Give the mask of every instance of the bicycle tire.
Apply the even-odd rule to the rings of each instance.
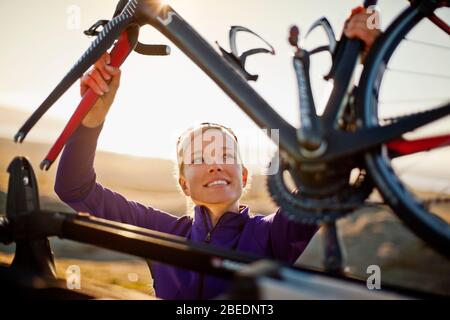
[[[438,252],[450,258],[450,224],[427,210],[416,197],[401,180],[393,168],[385,145],[369,151],[364,155],[367,168],[377,187],[384,199],[398,217],[418,236]],[[377,40],[367,58],[359,84],[359,88],[356,99],[356,103],[364,127],[380,126],[378,113],[380,89],[389,61],[407,35],[423,20],[428,18],[417,8],[412,6],[404,10],[387,29]]]

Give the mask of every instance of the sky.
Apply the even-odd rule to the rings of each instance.
[[[268,142],[249,118],[190,60],[156,30],[146,26],[141,29],[140,41],[146,43],[158,43],[171,45],[172,54],[165,57],[150,57],[132,53],[122,67],[122,81],[116,99],[105,124],[99,143],[99,149],[135,155],[175,159],[175,140],[178,134],[194,124],[207,121],[220,123],[230,127],[241,137],[241,148],[250,155],[255,150],[255,138],[266,146]],[[99,19],[109,19],[113,12],[117,1],[60,0],[56,1],[47,0],[35,1],[0,1],[0,36],[3,42],[0,54],[0,106],[8,106],[29,112],[35,110],[88,46],[92,40],[81,33]],[[228,50],[228,30],[231,25],[241,25],[249,28],[259,34],[276,48],[276,56],[260,55],[249,58],[248,71],[261,75],[257,82],[251,84],[267,102],[291,124],[298,125],[298,101],[295,77],[292,66],[292,52],[287,42],[288,27],[296,23],[304,33],[314,20],[323,16],[328,17],[338,37],[344,21],[351,9],[362,2],[353,0],[325,1],[279,1],[169,0],[168,3],[212,45],[217,41]],[[313,59],[311,71],[316,101],[319,107],[324,105],[330,86],[321,78],[328,70],[330,63],[329,57],[325,54]],[[423,95],[415,98],[429,98],[430,91],[436,96],[442,96],[448,89],[448,82],[438,85],[433,82],[420,82],[411,86],[402,79],[394,79],[390,92],[416,94],[421,89]],[[45,116],[67,122],[79,102],[79,83],[75,83]],[[382,20],[382,29],[406,6],[408,1],[379,1]],[[38,136],[32,130],[27,139],[37,141],[55,139],[63,127],[47,128],[50,134]],[[449,46],[448,39],[428,32],[426,28],[421,30],[420,38]],[[305,43],[310,47],[325,43],[325,37],[319,32],[315,32]],[[244,49],[261,43],[243,35],[239,41]],[[407,56],[406,63],[411,57],[421,62],[423,51],[414,50],[419,56]],[[446,65],[433,65],[444,70],[450,70],[448,60]],[[404,110],[401,105],[395,110]],[[450,17],[447,11],[444,18]]]

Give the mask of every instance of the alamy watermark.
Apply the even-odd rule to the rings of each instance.
[[[279,146],[279,129],[264,129],[260,130],[248,130],[240,132],[237,143],[232,134],[225,134],[220,130],[206,130],[203,132],[193,132],[181,137],[177,152],[179,164],[188,165],[204,164],[208,165],[215,164],[242,164],[250,166],[260,174],[272,175],[277,173],[279,169],[279,161],[270,161],[277,158]]]
[[[374,5],[375,6],[369,6],[366,10],[366,12],[370,15],[367,20],[367,28],[370,30],[376,29],[380,29],[381,27],[381,22],[380,11],[378,6]]]
[[[366,273],[371,275],[367,278],[366,284],[368,289],[371,290],[380,290],[381,288],[381,268],[377,265],[371,265],[367,267]]]
[[[77,265],[71,265],[67,267],[66,272],[66,284],[68,289],[73,290],[80,290],[81,288],[81,270],[79,266]]]
[[[81,8],[77,5],[70,5],[66,7],[67,20],[66,18],[66,28],[70,30],[77,30],[81,29]]]

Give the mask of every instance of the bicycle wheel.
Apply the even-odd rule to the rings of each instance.
[[[417,7],[407,8],[389,27],[377,41],[367,58],[360,82],[356,102],[365,127],[382,126],[391,123],[400,117],[436,108],[450,103],[450,54],[450,36],[444,30],[450,19],[448,0],[443,7],[435,9],[434,13],[445,23],[439,27],[423,15]],[[384,199],[404,223],[421,238],[440,253],[450,257],[450,116],[446,117],[404,135],[401,140],[396,140],[397,144],[390,142],[366,153],[365,157],[367,168]]]

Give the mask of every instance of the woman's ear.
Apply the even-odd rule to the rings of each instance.
[[[245,188],[247,184],[248,176],[248,169],[244,166],[242,166],[242,174],[243,188]]]
[[[187,185],[186,181],[183,177],[179,177],[178,181],[180,186],[181,187],[183,191],[186,196],[190,196],[190,191]]]

